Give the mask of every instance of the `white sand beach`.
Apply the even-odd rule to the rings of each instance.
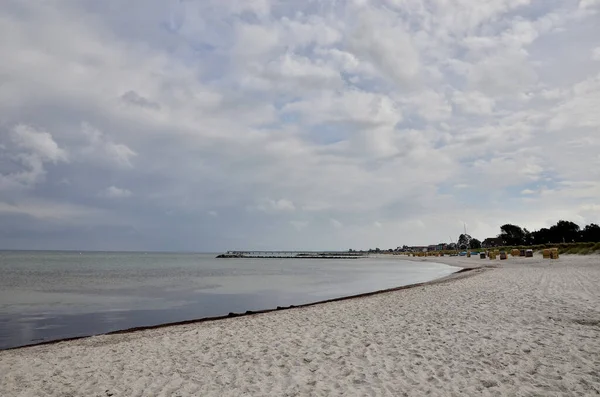
[[[0,352],[0,396],[319,396],[591,396],[600,394],[600,256],[563,256],[557,261],[519,258],[493,262],[498,268],[474,270],[457,279],[373,296],[239,318],[169,327],[126,334],[101,336],[66,342]],[[458,265],[490,265],[490,260],[445,257],[424,259]]]

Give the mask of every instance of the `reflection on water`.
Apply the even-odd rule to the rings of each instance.
[[[62,338],[99,334],[117,330],[240,312],[295,305],[426,281],[445,276],[458,269],[440,264],[410,262],[394,259],[324,260],[263,259],[214,259],[214,254],[128,253],[19,252],[5,251],[0,254],[0,349]]]

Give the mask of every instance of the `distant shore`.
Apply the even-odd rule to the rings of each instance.
[[[49,345],[0,352],[0,395],[23,396],[43,392],[52,395],[179,395],[232,396],[243,395],[434,395],[592,395],[600,392],[600,377],[597,369],[600,348],[600,256],[563,256],[557,260],[513,258],[505,261],[455,257],[408,259],[435,262],[476,269],[415,287],[311,306],[216,321],[168,327],[130,333],[95,337]]]

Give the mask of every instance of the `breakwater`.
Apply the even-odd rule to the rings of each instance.
[[[235,258],[246,259],[250,258],[255,259],[356,259],[367,256],[366,254],[357,252],[347,252],[325,251],[320,252],[312,251],[227,251],[227,252],[216,256],[216,258]]]

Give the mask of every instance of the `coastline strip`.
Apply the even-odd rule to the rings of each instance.
[[[135,327],[98,334],[57,339],[2,349],[0,351],[9,351],[23,349],[31,347],[57,344],[63,342],[74,341],[97,336],[126,334],[149,330],[185,325],[219,321],[239,317],[244,317],[251,316],[279,311],[310,307],[329,303],[362,298],[386,293],[449,282],[482,273],[494,267],[473,267],[471,268],[463,268],[447,276],[425,282],[410,284],[402,286],[379,290],[358,294],[334,298],[298,305],[292,305],[283,307],[279,306],[273,309],[265,309],[240,313],[231,312],[226,315],[206,317],[195,319],[144,326]],[[456,265],[449,265],[445,265],[456,267]]]

